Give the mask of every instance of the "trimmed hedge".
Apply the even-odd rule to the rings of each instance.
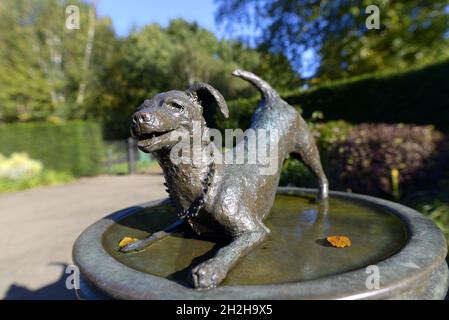
[[[343,119],[352,123],[364,123],[368,122],[383,123],[408,123],[422,125],[433,125],[439,130],[449,133],[449,60],[428,66],[404,72],[379,72],[332,82],[318,86],[306,91],[299,91],[281,94],[284,99],[292,105],[299,106],[304,118],[310,118],[313,112],[322,111],[326,121]],[[251,117],[257,106],[260,99],[258,96],[253,98],[229,101],[230,117],[225,120],[218,111],[214,116],[214,122],[219,129],[230,128],[239,128],[246,129],[249,125]]]
[[[333,120],[342,119],[354,123],[372,122],[395,123],[410,123],[422,125],[432,124],[438,129],[445,132],[449,132],[449,61],[402,73],[390,74],[381,73],[371,74],[323,85],[306,92],[286,95],[284,99],[292,105],[300,105],[306,118],[317,110],[322,111],[326,120]]]
[[[101,168],[101,159],[103,146],[101,130],[101,126],[97,123],[76,121],[61,124],[41,123],[26,123],[4,124],[0,125],[0,153],[8,156],[14,152],[26,152],[32,158],[42,161],[46,169],[50,169],[69,172],[76,176],[91,175],[99,173]]]

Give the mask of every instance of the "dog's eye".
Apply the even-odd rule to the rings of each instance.
[[[176,108],[182,110],[183,108],[183,106],[175,102],[171,102],[169,105],[174,108]]]

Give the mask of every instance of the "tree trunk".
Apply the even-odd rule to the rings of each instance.
[[[78,91],[76,101],[77,106],[80,106],[84,101],[88,78],[88,70],[90,62],[92,55],[93,48],[95,35],[96,19],[96,11],[95,9],[96,5],[95,0],[89,8],[89,24],[87,38],[86,47],[85,47],[83,63],[82,68],[82,73]]]

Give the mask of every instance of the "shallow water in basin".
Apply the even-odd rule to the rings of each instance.
[[[375,263],[388,257],[400,250],[406,242],[406,231],[400,220],[392,214],[382,209],[356,201],[335,197],[331,197],[327,214],[307,196],[277,195],[275,203],[265,223],[272,232],[269,239],[240,261],[229,274],[223,285],[274,284],[314,279],[362,268]],[[153,244],[144,251],[130,254],[118,253],[118,242],[125,236],[141,238],[161,229],[176,220],[176,213],[169,205],[148,208],[123,218],[108,229],[103,236],[103,246],[116,260],[136,270],[170,279],[189,287],[189,269],[210,257],[222,244],[215,240],[199,238],[187,229]],[[327,245],[323,239],[331,235],[347,235],[352,241],[352,246],[348,248],[335,248]]]

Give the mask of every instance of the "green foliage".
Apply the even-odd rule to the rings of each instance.
[[[342,16],[333,18],[340,21],[340,29],[336,32],[329,32],[326,36],[325,43],[320,49],[322,61],[317,75],[323,78],[334,79],[388,69],[405,69],[414,65],[428,63],[449,55],[449,46],[447,40],[447,32],[449,28],[449,12],[446,8],[449,4],[448,0],[434,0],[430,2],[425,2],[417,0],[376,0],[361,0],[354,2],[342,2],[341,9]],[[368,15],[363,12],[366,7],[373,4],[379,7],[380,30],[369,30],[365,28],[365,20]]]
[[[331,180],[332,188],[346,189],[376,195],[391,197],[393,192],[391,184],[391,170],[395,168],[399,170],[399,195],[410,193],[415,185],[421,188],[426,184],[430,186],[444,176],[441,167],[447,154],[443,136],[438,132],[429,127],[374,125],[368,128],[369,134],[362,137],[357,136],[358,130],[363,130],[367,125],[354,126],[345,121],[337,120],[324,123],[309,123],[321,152],[322,161]],[[283,96],[291,105],[301,105],[305,118],[345,119],[352,123],[363,122],[407,122],[426,125],[434,122],[438,128],[449,133],[449,108],[447,97],[449,90],[449,83],[445,80],[449,73],[448,61],[402,73],[377,73],[325,84],[308,91],[297,93],[291,92]],[[216,120],[218,128],[247,128],[260,97],[248,99],[241,99],[227,102],[230,108],[230,119],[224,119],[217,114]],[[308,169],[295,159],[286,159],[280,181],[282,185],[292,184],[311,187],[316,186],[314,178]],[[372,161],[376,162],[375,173],[371,167],[361,171],[348,172],[346,161],[354,161],[361,166]],[[339,147],[348,148],[343,153],[336,152]],[[358,138],[363,138],[361,145],[354,145]],[[394,145],[395,141],[403,141],[398,146]],[[352,140],[347,140],[349,133]]]
[[[402,202],[409,206],[410,206],[432,219],[435,223],[443,232],[449,244],[449,181],[443,180],[438,183],[435,183],[435,187],[429,190],[424,190],[411,194],[406,198]]]
[[[101,158],[103,145],[101,132],[101,128],[98,124],[87,122],[75,121],[61,124],[39,123],[28,123],[6,124],[0,125],[0,154],[9,155],[15,152],[26,152],[34,159],[41,161],[46,168],[59,171],[66,171],[76,176],[87,175],[92,175],[99,172],[101,164]]]
[[[29,157],[27,153],[14,153],[7,157],[1,154],[0,155],[0,192],[12,192],[39,186],[52,185],[63,183],[70,181],[74,178],[70,173],[44,169],[41,162]]]
[[[0,193],[5,192],[13,192],[36,187],[43,186],[48,186],[61,184],[69,182],[73,180],[73,175],[67,172],[61,171],[49,170],[45,170],[37,175],[30,178],[16,179],[0,178]]]
[[[320,151],[321,161],[326,172],[330,171],[331,163],[331,159],[328,155],[330,149],[336,144],[343,142],[353,128],[351,124],[342,120],[337,121],[330,121],[325,123],[321,122],[316,123],[310,120],[308,124],[313,134],[318,147]],[[316,178],[313,174],[303,163],[296,159],[288,157],[284,162],[281,174],[280,185],[294,185],[304,187],[317,187]]]
[[[0,88],[0,121],[10,122],[17,121],[43,121],[51,119],[67,120],[85,118],[88,103],[101,84],[97,79],[111,50],[110,44],[114,37],[110,20],[96,18],[92,7],[79,0],[74,1],[42,0],[5,0],[0,3]],[[80,10],[80,30],[71,30],[65,29],[65,9],[69,4],[78,6]],[[92,38],[87,35],[92,28],[96,29]],[[87,50],[91,44],[94,51]]]
[[[219,40],[210,32],[200,27],[196,24],[180,20],[173,20],[165,29],[154,23],[134,32],[127,39],[120,40],[121,44],[117,48],[117,57],[108,65],[109,71],[104,73],[104,88],[98,92],[98,100],[92,104],[99,107],[96,112],[91,115],[104,119],[105,135],[107,139],[123,138],[129,135],[129,117],[143,101],[157,93],[175,89],[182,90],[197,81],[212,83],[227,99],[255,96],[256,92],[254,88],[246,82],[232,77],[231,72],[237,67],[255,71],[274,79],[275,77],[268,65],[275,60],[277,74],[283,74],[275,84],[287,89],[295,87],[287,85],[299,81],[297,76],[292,70],[287,60],[279,55],[272,55],[265,53],[260,53],[237,42]],[[215,118],[222,116],[214,110],[206,110],[206,116],[211,126],[215,126]]]
[[[73,1],[45,0],[5,0],[0,3],[0,89],[0,123],[41,121],[58,122],[77,119],[102,122],[104,136],[111,140],[129,137],[129,118],[143,100],[157,93],[174,89],[184,89],[196,81],[210,82],[221,91],[227,99],[253,96],[257,91],[247,83],[231,76],[231,72],[238,67],[254,71],[268,79],[279,89],[291,90],[298,86],[300,79],[283,55],[254,50],[237,41],[220,40],[212,33],[192,23],[177,19],[164,28],[156,24],[151,24],[135,30],[128,37],[118,38],[112,30],[110,18],[98,18],[94,5],[80,0]],[[65,7],[70,4],[80,8],[80,30],[65,29]],[[215,110],[210,110],[209,120],[213,122]]]
[[[280,186],[293,186],[315,188],[318,186],[315,177],[311,171],[304,164],[298,160],[289,157],[284,161],[281,173],[280,182]]]
[[[308,124],[314,135],[316,143],[319,147],[327,150],[332,146],[345,140],[348,134],[353,128],[351,124],[345,121],[341,120],[335,121],[329,121],[325,123],[321,122],[317,123],[311,122]]]
[[[374,122],[397,123],[411,123],[423,125],[434,124],[436,128],[449,133],[449,101],[447,97],[449,90],[449,83],[446,78],[449,73],[449,61],[444,61],[428,66],[414,69],[407,72],[381,72],[325,83],[306,91],[288,91],[282,96],[286,101],[300,110],[305,118],[319,117],[328,120],[326,121],[343,119],[351,123]],[[231,116],[226,120],[218,113],[215,117],[215,121],[218,128],[245,128],[249,126],[252,115],[257,107],[261,97],[257,96],[250,98],[244,98],[228,101]],[[328,124],[323,126],[322,129],[343,130],[335,121],[335,128]],[[325,131],[319,133],[325,135],[329,133]],[[344,122],[339,123],[344,127]]]
[[[444,61],[436,64],[402,73],[376,73],[342,80],[325,84],[304,92],[291,93],[284,96],[285,100],[291,104],[300,105],[304,111],[305,117],[310,117],[313,111],[318,110],[322,111],[326,120],[343,119],[352,123],[371,122],[382,122],[393,123],[397,122],[421,124],[434,124],[440,131],[449,132],[449,82],[447,78],[449,71],[449,61]]]
[[[449,1],[445,0],[422,1],[414,0],[364,0],[348,1],[344,0],[322,1],[307,0],[295,1],[286,1],[218,0],[218,21],[225,22],[234,35],[252,28],[260,32],[253,32],[253,41],[275,52],[281,52],[297,66],[303,65],[304,59],[303,53],[310,49],[318,53],[320,58],[318,71],[316,75],[322,79],[337,79],[390,68],[403,68],[422,63],[427,63],[449,55],[449,44],[447,40],[447,32],[449,28],[449,12],[447,8]],[[379,29],[368,30],[365,23],[368,15],[364,10],[370,5],[376,5],[379,9]]]
[[[222,130],[230,128],[234,129],[239,128],[246,130],[250,125],[252,116],[258,105],[260,99],[259,97],[249,98],[247,99],[243,98],[232,100],[227,103],[229,108],[229,118],[224,118],[220,112],[215,113],[214,120],[217,129]],[[208,121],[208,119],[205,120]]]
[[[43,170],[43,166],[41,162],[30,158],[27,153],[12,153],[8,158],[0,154],[0,178],[6,178],[14,180],[24,179],[32,177],[40,174]]]
[[[425,215],[432,219],[435,223],[441,230],[444,234],[446,238],[449,246],[449,202],[443,202],[436,200],[429,204],[425,204],[418,207],[417,209]]]

